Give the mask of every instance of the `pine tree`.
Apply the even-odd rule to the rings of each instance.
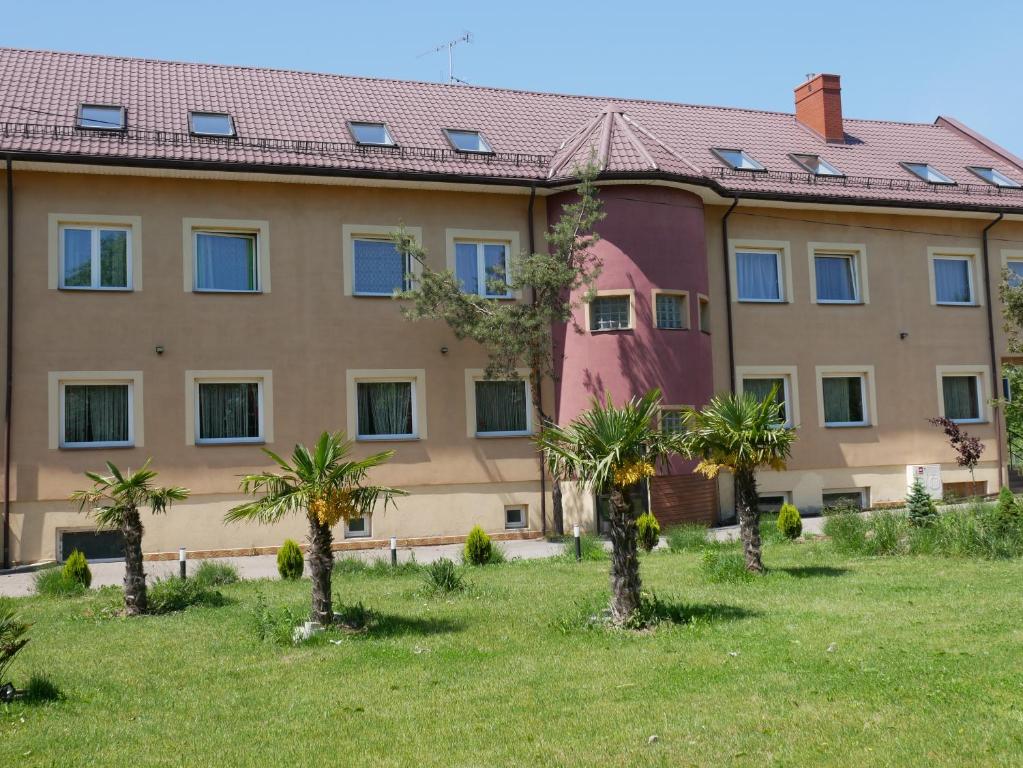
[[[918,526],[929,525],[937,517],[937,510],[933,500],[920,481],[915,480],[907,497],[906,501],[910,522]]]

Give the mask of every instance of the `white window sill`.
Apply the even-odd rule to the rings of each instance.
[[[950,418],[950,422],[951,421],[956,424],[985,424],[990,422],[987,418],[969,419],[958,419]]]
[[[851,422],[849,423],[825,423],[824,427],[828,429],[858,428],[867,428],[873,426],[872,424],[865,422]]]
[[[635,329],[631,326],[624,326],[626,327],[613,328],[595,329],[591,328],[589,333],[610,333],[626,331],[631,331]]]
[[[125,287],[103,286],[59,286],[59,291],[74,292],[104,292],[125,293],[134,292],[134,288],[130,286]]]
[[[226,438],[224,439],[197,439],[194,445],[201,446],[248,445],[266,445],[265,438]]]
[[[262,290],[247,290],[225,289],[210,288],[204,289],[198,288],[194,288],[192,293],[205,294],[223,294],[246,295],[262,295]]]
[[[58,447],[62,450],[79,450],[102,449],[126,449],[135,447],[134,443],[130,442],[98,442],[94,443],[60,443]]]
[[[524,530],[528,528],[528,526],[524,524],[518,524],[516,525],[506,525],[504,530]]]
[[[658,326],[654,325],[656,330],[671,331],[685,331],[690,329],[684,326],[678,327],[672,327]]]
[[[957,307],[978,307],[981,305],[976,302],[946,302],[936,301],[934,306]]]
[[[420,440],[419,435],[356,435],[356,442],[412,442]]]
[[[773,304],[784,304],[789,303],[787,299],[767,299],[745,298],[740,297],[736,303]]]
[[[409,289],[400,288],[396,288],[394,292],[386,293],[353,292],[352,296],[355,298],[377,298],[390,299],[394,298],[396,292],[401,292]]]
[[[477,432],[474,436],[478,439],[513,438],[522,437],[532,437],[533,431],[525,431],[503,432]]]
[[[864,305],[864,302],[858,299],[848,300],[838,300],[818,299],[816,304],[825,305]]]

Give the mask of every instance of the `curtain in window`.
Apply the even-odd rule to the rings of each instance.
[[[455,247],[456,263],[456,277],[461,282],[463,293],[479,294],[477,262],[477,247],[475,243],[456,243]]]
[[[781,300],[779,282],[779,258],[776,253],[768,252],[738,252],[736,256],[738,279],[738,294],[740,299],[747,300]]]
[[[92,230],[65,228],[63,232],[64,261],[63,286],[68,287],[89,287],[91,283],[91,258]]]
[[[817,299],[827,301],[853,301],[855,297],[855,289],[852,258],[843,256],[816,256],[815,262]]]
[[[978,419],[980,416],[978,398],[978,387],[977,376],[946,376],[942,378],[943,397],[946,417],[952,419]]]
[[[860,377],[827,377],[822,380],[825,420],[825,424],[864,422],[862,389]]]
[[[507,271],[507,250],[505,246],[500,244],[484,244],[484,262],[487,285],[485,286],[487,295],[492,296],[508,296],[509,289],[507,283],[508,278]]]
[[[407,271],[404,258],[397,249],[393,242],[380,240],[355,240],[353,244],[354,250],[354,293],[391,295],[395,291],[405,290],[406,278]]]
[[[475,387],[477,433],[526,431],[527,427],[527,407],[524,381],[477,381]]]
[[[258,384],[254,382],[242,382],[238,383],[199,383],[199,439],[226,439],[259,438],[259,407]]]
[[[970,294],[969,275],[969,262],[964,259],[933,259],[935,286],[935,293],[937,302],[968,303],[973,300]]]
[[[216,234],[198,233],[196,237],[196,287],[200,289],[213,290],[256,291],[255,237],[241,235],[237,236]]]
[[[129,438],[128,429],[128,385],[68,385],[64,389],[64,443],[127,442]]]
[[[412,386],[410,382],[381,382],[377,383],[357,383],[358,415],[358,434],[363,436],[384,435],[413,435],[412,406]]]
[[[776,397],[776,401],[782,405],[781,416],[782,420],[787,420],[787,416],[785,408],[785,399],[784,380],[780,378],[754,378],[754,379],[743,379],[743,392],[751,394],[759,401],[765,400],[769,395],[773,387],[777,387]]]
[[[100,285],[104,287],[127,287],[127,232],[116,230],[100,230]]]

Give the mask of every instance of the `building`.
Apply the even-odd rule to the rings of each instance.
[[[412,492],[400,505],[337,532],[340,546],[464,536],[474,523],[507,536],[538,535],[550,525],[552,499],[530,437],[537,423],[524,382],[483,382],[484,351],[455,339],[443,324],[406,322],[390,295],[409,273],[386,239],[402,223],[426,246],[433,267],[451,267],[471,291],[518,252],[543,246],[543,232],[573,193],[573,171],[592,154],[601,168],[603,270],[595,299],[578,310],[582,333],[560,329],[555,337],[562,375],[542,396],[562,422],[574,416],[595,393],[610,392],[619,400],[657,385],[665,392],[666,414],[730,388],[765,393],[777,382],[799,437],[788,471],[760,476],[765,505],[788,499],[806,509],[852,497],[865,506],[903,498],[908,465],[939,465],[942,482],[962,490],[969,479],[928,417],[944,414],[964,422],[987,446],[975,480],[989,492],[1006,480],[1008,459],[1002,419],[990,402],[1009,357],[996,295],[1003,266],[1023,271],[1023,161],[949,117],[922,125],[846,119],[837,75],[819,75],[795,88],[795,114],[60,53],[0,49],[0,152],[4,159],[4,358],[7,398],[4,516],[9,561],[59,559],[73,546],[106,547],[66,498],[106,459],[134,468],[153,456],[161,481],[190,487],[193,497],[162,518],[147,517],[146,551],[250,551],[305,534],[300,519],[273,528],[222,524],[223,512],[239,499],[237,476],[266,464],[261,445],[281,453],[327,429],[346,429],[362,453],[388,446],[397,453],[376,479]],[[733,501],[727,482],[702,481],[681,462],[650,484],[649,501],[664,520],[727,518]],[[571,487],[564,496],[566,521],[597,527],[597,500]]]

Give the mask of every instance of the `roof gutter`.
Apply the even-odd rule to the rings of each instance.
[[[726,336],[727,340],[730,392],[736,392],[735,361],[733,327],[732,286],[729,241],[728,220],[740,201],[739,195],[735,192],[733,201],[721,220],[722,255],[725,280],[725,294],[724,298],[726,310],[727,324]]]
[[[1004,218],[1004,212],[999,212],[997,218],[986,225],[982,231],[982,258],[984,274],[985,297],[987,302],[988,345],[991,370],[991,383],[992,397],[995,404],[995,418],[999,487],[1003,482],[1004,450],[1002,435],[1002,418],[997,405],[1000,396],[999,377],[1000,368],[997,361],[995,338],[994,307],[992,297],[991,280],[989,258],[989,244],[988,235],[990,230]]]
[[[6,188],[6,259],[7,263],[6,278],[6,322],[5,393],[4,446],[3,515],[3,543],[2,566],[5,570],[11,567],[10,523],[11,469],[13,370],[13,340],[14,303],[13,290],[14,268],[14,206],[13,167],[11,155],[7,155],[5,164]]]

